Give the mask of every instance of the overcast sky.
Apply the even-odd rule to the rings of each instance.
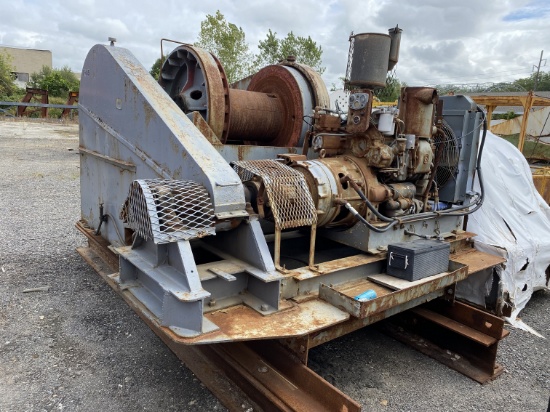
[[[128,48],[148,70],[160,54],[160,39],[164,37],[185,42],[196,42],[201,22],[207,14],[214,14],[219,9],[227,20],[243,28],[252,52],[270,29],[282,37],[292,30],[296,35],[311,36],[323,49],[324,80],[329,87],[345,74],[350,33],[383,32],[397,24],[403,29],[400,60],[396,67],[397,77],[409,85],[426,85],[452,83],[476,83],[508,81],[529,76],[539,60],[541,50],[545,49],[545,56],[550,56],[550,0],[376,0],[314,0],[296,0],[216,1],[210,0],[190,1],[160,0],[156,1],[134,0],[130,2],[106,0],[13,0],[3,4],[0,20],[0,45],[52,50],[54,67],[68,66],[74,71],[80,71],[87,53],[94,44],[107,42],[108,36],[118,38],[117,46]],[[543,70],[550,71],[550,62]]]

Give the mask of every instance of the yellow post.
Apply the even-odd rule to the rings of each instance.
[[[487,115],[487,130],[490,130],[491,126],[492,115],[494,110],[496,106],[490,105],[486,105]]]
[[[518,144],[518,148],[522,153],[524,147],[526,131],[528,123],[529,114],[533,104],[533,93],[531,90],[526,97],[521,97],[520,99],[524,108],[524,112],[521,126],[519,139]]]

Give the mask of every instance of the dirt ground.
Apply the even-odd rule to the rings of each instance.
[[[0,120],[0,411],[172,411],[202,411],[225,410],[217,400],[77,254],[74,248],[84,245],[84,239],[73,226],[80,216],[79,190],[78,124]],[[310,351],[310,367],[362,404],[366,411],[547,411],[550,392],[550,342],[521,330],[511,329],[510,335],[501,343],[498,360],[507,371],[490,384],[481,385],[386,336],[371,326]],[[546,337],[550,337],[550,292],[542,291],[536,293],[521,315],[524,321]],[[24,290],[47,286],[45,291],[28,292]]]

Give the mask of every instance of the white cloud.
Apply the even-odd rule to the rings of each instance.
[[[397,66],[397,77],[411,85],[457,82],[465,83],[510,80],[528,75],[550,36],[550,27],[547,23],[550,10],[546,0],[490,0],[482,2],[478,0],[422,0],[411,2],[392,0],[332,0],[321,2],[314,0],[260,0],[249,3],[235,0],[188,2],[161,0],[153,4],[144,0],[135,0],[131,3],[102,0],[74,0],[70,2],[22,0],[10,3],[0,16],[0,42],[7,45],[51,49],[55,67],[67,65],[74,70],[80,70],[89,49],[96,43],[107,43],[107,36],[117,37],[119,46],[128,48],[147,69],[160,54],[159,43],[162,37],[193,43],[197,38],[201,22],[207,14],[214,14],[218,8],[229,21],[243,28],[252,51],[270,28],[282,37],[291,31],[298,35],[310,35],[323,49],[324,80],[329,87],[345,74],[350,32],[384,32],[398,24],[403,30],[400,61]]]

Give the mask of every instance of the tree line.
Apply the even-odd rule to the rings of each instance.
[[[322,47],[315,42],[311,37],[297,36],[292,31],[282,38],[278,37],[270,28],[264,39],[259,41],[258,45],[259,53],[255,54],[250,49],[244,30],[233,23],[227,21],[222,13],[218,10],[214,15],[208,15],[201,23],[201,28],[195,46],[205,49],[218,57],[224,68],[227,79],[231,83],[242,79],[254,73],[266,65],[275,64],[289,56],[294,56],[297,62],[310,66],[321,74],[326,70],[322,65]],[[158,79],[161,66],[165,55],[156,60],[150,71],[152,76]]]
[[[297,62],[311,67],[321,74],[325,71],[322,61],[323,48],[309,36],[297,36],[292,31],[282,38],[269,28],[265,37],[258,42],[258,53],[253,53],[250,49],[244,30],[233,23],[227,21],[219,9],[215,14],[209,15],[201,22],[201,26],[195,46],[203,48],[217,56],[223,65],[229,82],[233,83],[254,73],[266,65],[275,64],[289,56],[294,56]],[[535,89],[539,91],[550,91],[550,72],[542,72],[512,82],[487,85],[471,85],[449,84],[435,86],[442,95],[449,92],[460,93],[468,93],[494,91],[526,91]],[[38,88],[48,90],[50,96],[66,96],[69,91],[79,91],[79,81],[69,67],[53,68],[44,66],[40,72],[31,74],[28,87]],[[17,88],[13,74],[14,70],[9,56],[0,54],[0,100],[13,100],[24,94],[24,90]],[[394,101],[399,97],[400,89],[404,85],[393,71],[388,73],[386,87],[375,91],[375,95],[382,101]],[[165,56],[156,60],[150,70],[151,75],[157,79]],[[333,83],[332,88],[337,88]]]

